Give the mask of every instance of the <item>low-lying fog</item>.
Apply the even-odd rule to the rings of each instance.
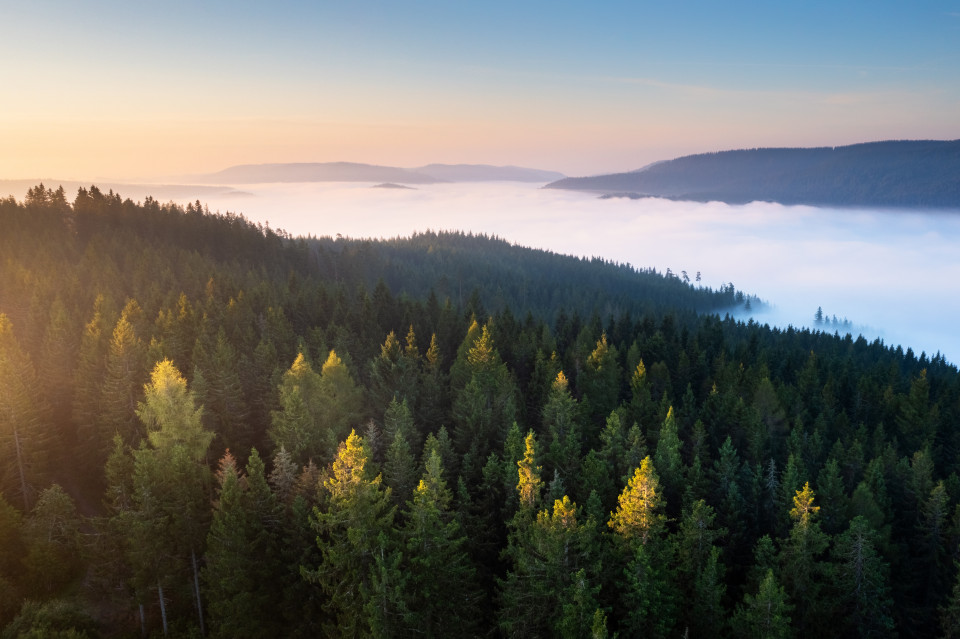
[[[372,188],[368,183],[251,184],[236,188],[254,195],[240,198],[207,194],[205,199],[211,210],[242,212],[248,218],[297,235],[341,235],[355,237],[391,237],[426,230],[461,230],[494,234],[514,243],[580,256],[596,256],[660,270],[687,271],[692,280],[700,270],[703,284],[714,288],[728,282],[769,302],[771,308],[755,319],[774,325],[811,326],[818,306],[827,317],[848,318],[864,336],[932,355],[941,351],[951,362],[960,362],[960,213],[826,209],[758,203],[741,206],[659,200],[599,199],[593,195],[512,183],[444,184],[405,189]]]

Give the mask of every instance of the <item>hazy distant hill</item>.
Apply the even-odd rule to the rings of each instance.
[[[445,181],[411,169],[346,162],[331,162],[329,163],[297,163],[242,165],[234,166],[209,175],[199,176],[204,181],[231,184],[277,182],[325,182],[329,181],[428,184]]]
[[[403,168],[344,162],[327,163],[304,163],[239,165],[214,173],[195,177],[201,181],[232,184],[271,182],[322,182],[333,181],[411,184],[427,184],[445,182],[511,181],[544,183],[564,178],[562,173],[510,166],[432,164],[417,168]]]
[[[623,194],[628,193],[700,201],[716,200],[731,203],[755,201],[772,201],[788,204],[944,208],[960,208],[960,140],[950,141],[886,141],[838,147],[749,149],[687,156],[654,164],[635,172],[558,180],[546,187]]]
[[[513,166],[500,166],[465,164],[430,164],[414,170],[450,182],[505,181],[530,182],[549,182],[562,179],[566,177],[561,173]]]

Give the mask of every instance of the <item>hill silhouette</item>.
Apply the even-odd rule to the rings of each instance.
[[[687,156],[654,164],[633,172],[577,178],[568,178],[546,185],[552,188],[658,197],[698,201],[721,201],[733,204],[759,201],[826,206],[870,206],[916,208],[960,208],[960,140],[950,141],[885,141],[837,147],[805,148],[769,148],[725,151]]]

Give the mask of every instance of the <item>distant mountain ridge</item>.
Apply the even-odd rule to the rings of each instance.
[[[513,166],[500,166],[469,164],[432,164],[417,168],[403,168],[347,162],[329,162],[325,163],[298,163],[237,165],[214,173],[193,177],[201,181],[229,184],[240,184],[274,182],[325,182],[332,181],[393,183],[402,184],[429,184],[447,182],[512,181],[546,183],[564,178],[563,173]]]
[[[507,181],[530,182],[551,182],[565,177],[562,173],[514,166],[497,166],[477,164],[430,164],[413,170],[424,173],[449,182]]]
[[[323,182],[332,181],[425,184],[435,183],[444,181],[411,169],[347,162],[329,162],[327,163],[298,163],[238,165],[199,177],[206,181],[230,184],[262,183],[271,182],[287,183],[294,182]]]
[[[927,208],[960,208],[960,140],[948,141],[884,141],[836,147],[804,148],[767,148],[725,151],[687,156],[653,164],[634,172],[575,178],[567,178],[548,184],[545,188],[565,189],[623,195],[628,194],[698,201],[720,201],[736,204],[759,201],[826,206],[865,206]]]

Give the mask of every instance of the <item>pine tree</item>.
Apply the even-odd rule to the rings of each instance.
[[[856,516],[851,522],[848,529],[838,537],[832,553],[835,560],[838,595],[845,612],[844,619],[849,624],[843,634],[847,636],[876,637],[893,636],[893,621],[891,615],[892,602],[889,592],[889,566],[877,552],[877,535],[865,518]]]
[[[547,402],[543,408],[543,426],[546,437],[546,451],[545,460],[548,470],[556,470],[561,477],[571,480],[576,477],[581,458],[581,439],[580,430],[577,420],[577,405],[569,390],[567,380],[561,370],[553,384]]]
[[[105,373],[101,393],[99,425],[100,459],[105,459],[114,433],[119,433],[127,445],[134,446],[143,438],[143,431],[136,415],[137,406],[145,380],[146,358],[145,350],[134,329],[134,323],[142,312],[135,301],[129,300],[114,328],[108,347]]]
[[[677,425],[672,405],[670,406],[661,427],[654,458],[654,465],[662,480],[664,496],[668,504],[673,504],[676,513],[679,513],[682,492],[683,466],[680,454],[682,443],[678,436]]]
[[[628,541],[636,539],[642,546],[664,530],[665,517],[662,513],[663,506],[658,477],[649,456],[642,461],[618,499],[619,505],[608,521],[608,526],[612,529],[623,539]]]
[[[830,604],[821,597],[825,583],[826,566],[821,558],[829,543],[829,537],[823,532],[815,519],[821,507],[814,505],[815,495],[807,482],[802,489],[796,491],[790,516],[794,523],[789,537],[784,543],[781,551],[782,577],[791,600],[796,603],[796,627],[802,631],[815,632],[827,619],[825,608]]]
[[[746,639],[787,639],[792,636],[790,613],[792,609],[783,588],[777,584],[773,571],[769,569],[756,595],[746,594],[742,605],[738,607],[731,624],[736,636]]]
[[[211,623],[211,635],[218,637],[274,637],[281,633],[280,619],[275,613],[281,602],[276,584],[281,583],[282,570],[276,536],[280,519],[279,505],[266,482],[263,462],[254,448],[248,461],[246,477],[241,474],[232,455],[228,451],[221,460],[217,475],[219,490],[212,521],[207,537],[206,564],[202,571]]]
[[[324,437],[316,420],[317,407],[319,392],[320,376],[314,372],[309,362],[301,351],[291,367],[284,375],[279,389],[280,401],[280,409],[272,413],[271,418],[272,425],[268,433],[277,449],[283,448],[297,462],[304,461],[313,456],[321,458],[321,451],[328,438]]]
[[[407,336],[407,347],[403,349],[393,331],[389,332],[378,356],[370,362],[370,376],[369,391],[372,405],[377,408],[386,406],[393,400],[402,401],[406,400],[409,406],[413,406],[417,403],[419,376],[419,354],[416,348],[416,339],[411,326]]]
[[[442,462],[438,453],[433,450],[426,464],[426,470],[406,507],[406,523],[402,532],[405,550],[404,565],[410,580],[405,589],[405,624],[411,631],[428,637],[471,636],[478,631],[480,593],[476,584],[476,574],[465,549],[466,538],[451,506],[452,495],[443,478]]]
[[[29,510],[34,504],[33,495],[47,474],[48,466],[50,439],[44,424],[44,412],[33,367],[28,357],[21,349],[13,331],[13,327],[6,315],[0,313],[0,491],[8,495],[17,495],[25,510]]]
[[[476,471],[492,450],[500,447],[509,428],[516,419],[516,387],[511,375],[494,346],[489,324],[484,326],[465,350],[471,334],[465,340],[455,366],[451,371],[451,383],[456,382],[454,373],[467,380],[462,387],[456,387],[453,407],[454,439],[457,450],[464,454],[474,448],[474,458],[480,461]],[[476,472],[466,478],[471,482],[480,480]]]
[[[380,551],[386,552],[381,534],[388,534],[393,525],[395,508],[390,507],[390,488],[382,489],[380,476],[372,477],[368,465],[368,452],[362,438],[352,432],[339,447],[328,476],[323,483],[327,496],[326,510],[314,509],[313,526],[317,534],[317,543],[323,559],[318,567],[301,569],[304,577],[320,586],[327,597],[326,610],[337,626],[329,628],[328,632],[344,637],[366,636],[371,632],[370,619],[365,609],[371,600],[374,575]],[[386,558],[380,555],[380,567]]]
[[[48,599],[62,591],[69,583],[79,575],[82,569],[79,553],[80,520],[73,501],[58,484],[53,484],[41,492],[36,504],[24,523],[23,536],[26,543],[26,554],[23,559],[24,577],[27,592],[35,599]]]
[[[201,633],[204,626],[203,608],[199,586],[199,563],[208,529],[210,472],[206,464],[207,452],[214,434],[203,429],[202,418],[203,408],[197,406],[195,396],[187,388],[186,381],[168,359],[154,366],[149,383],[144,388],[144,400],[138,404],[137,414],[146,432],[146,442],[134,454],[133,508],[128,515],[128,545],[141,589],[156,585],[166,630],[167,624],[163,586],[181,581],[190,583]]]
[[[108,324],[103,315],[104,296],[98,295],[94,304],[93,316],[85,326],[81,338],[77,365],[74,375],[74,392],[72,406],[72,419],[76,427],[77,443],[81,453],[78,457],[85,477],[93,478],[99,473],[107,444],[103,439],[105,433],[99,426],[101,391],[100,385],[104,377],[106,364]]]
[[[431,337],[430,345],[423,358],[420,382],[420,390],[416,406],[417,424],[421,426],[425,432],[432,433],[441,427],[447,407],[447,389],[446,376],[443,370],[440,349],[435,332]]]
[[[623,633],[633,636],[647,635],[659,637],[668,635],[675,624],[675,604],[677,600],[672,567],[674,562],[673,549],[664,537],[666,520],[658,478],[649,455],[641,463],[619,497],[617,510],[612,513],[607,524],[616,533],[619,543],[615,564],[624,566],[617,584],[622,614],[619,626]]]
[[[516,488],[519,498],[519,510],[525,513],[525,516],[532,516],[531,513],[535,511],[539,505],[542,482],[540,477],[541,467],[536,464],[536,440],[532,430],[526,435],[524,457],[517,462],[519,479]]]
[[[75,432],[69,423],[74,380],[72,374],[78,345],[73,333],[73,329],[67,309],[58,296],[50,306],[49,318],[44,335],[36,370],[44,382],[41,386],[45,404],[49,409],[49,418],[58,439],[69,442],[74,441]]]
[[[393,503],[398,507],[411,498],[416,482],[417,465],[406,438],[405,431],[399,430],[395,435],[387,451],[384,467],[384,484],[391,488]]]
[[[548,636],[577,637],[590,633],[600,587],[592,585],[592,561],[589,555],[590,526],[578,522],[576,505],[565,496],[562,500],[556,500],[551,511],[541,510],[532,522],[518,514],[513,523],[508,548],[503,552],[512,565],[506,579],[501,582],[501,605],[499,619],[502,632],[509,637]]]
[[[253,445],[253,435],[249,420],[250,412],[247,406],[239,373],[241,369],[239,355],[227,339],[225,331],[221,328],[217,333],[216,341],[210,353],[208,348],[201,345],[196,348],[194,358],[202,374],[204,383],[202,391],[197,389],[205,408],[205,420],[208,428],[218,435],[218,449],[228,449],[245,456]]]
[[[577,380],[584,404],[584,413],[589,424],[599,426],[602,422],[604,417],[617,407],[620,389],[620,369],[617,349],[608,343],[606,332],[597,340],[595,348],[586,359],[586,364]]]

